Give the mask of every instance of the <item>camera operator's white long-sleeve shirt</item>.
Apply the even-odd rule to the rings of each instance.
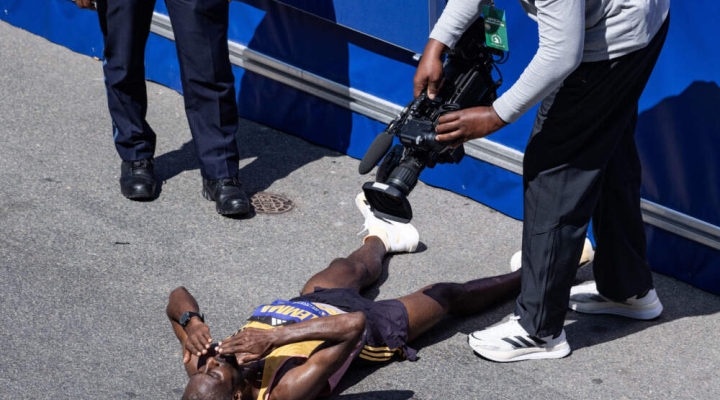
[[[668,15],[670,0],[520,0],[522,6],[528,15],[538,23],[539,37],[539,48],[532,60],[521,75],[517,82],[494,102],[493,106],[499,117],[510,124],[557,88],[570,73],[582,62],[590,62],[613,59],[647,46]],[[449,47],[453,47],[462,34],[481,13],[481,4],[490,2],[486,0],[450,0],[429,37],[437,40]],[[501,6],[501,1],[495,4]]]

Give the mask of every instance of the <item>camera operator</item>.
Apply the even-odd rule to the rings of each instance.
[[[639,319],[653,319],[662,312],[646,257],[646,244],[640,208],[640,188],[641,168],[634,138],[639,99],[653,69],[666,37],[669,21],[669,0],[520,0],[524,10],[538,24],[539,47],[534,57],[516,82],[490,106],[469,108],[445,114],[439,119],[437,140],[456,146],[468,140],[484,137],[515,121],[530,108],[542,101],[523,158],[524,218],[522,238],[522,289],[516,305],[515,314],[508,322],[470,335],[469,342],[474,351],[485,358],[502,362],[544,358],[561,358],[571,353],[562,328],[568,305],[579,312],[613,314]],[[429,39],[414,78],[415,96],[427,89],[428,96],[434,97],[443,81],[441,55],[454,44],[481,11],[481,0],[449,0]],[[596,282],[572,287],[586,232],[592,217],[596,249],[593,266]]]

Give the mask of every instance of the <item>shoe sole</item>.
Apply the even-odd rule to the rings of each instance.
[[[474,343],[472,338],[468,336],[468,343],[473,350],[475,354],[492,361],[504,363],[509,362],[513,362],[526,360],[545,359],[557,359],[567,357],[571,352],[571,348],[567,342],[562,343],[550,348],[539,348],[535,347],[518,349],[510,351],[495,351],[484,348]]]
[[[121,191],[122,195],[128,199],[133,200],[149,200],[154,198],[154,193],[146,192],[148,191],[140,191],[126,192],[122,190]]]
[[[569,302],[569,308],[577,312],[588,314],[601,314],[616,315],[639,320],[651,320],[659,317],[663,310],[662,303],[658,299],[649,305],[645,306],[641,309],[631,306],[627,306],[617,303],[587,303]]]
[[[250,210],[249,209],[249,205],[245,206],[241,206],[235,209],[228,211],[221,211],[218,205],[216,203],[216,213],[223,215],[241,215],[248,214]],[[203,189],[202,194],[205,199],[209,201],[215,201],[210,194],[210,193]]]

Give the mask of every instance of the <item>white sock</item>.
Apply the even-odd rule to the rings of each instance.
[[[387,253],[390,249],[389,239],[386,231],[380,227],[371,225],[368,229],[368,233],[363,240],[364,244],[368,238],[372,236],[378,237],[382,241],[385,246]]]

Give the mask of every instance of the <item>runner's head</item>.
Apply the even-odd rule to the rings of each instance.
[[[236,365],[229,360],[224,356],[217,355],[213,352],[209,352],[208,356],[201,357],[198,363],[198,368],[196,373],[191,376],[181,400],[239,400],[243,398],[242,393],[246,386]]]

